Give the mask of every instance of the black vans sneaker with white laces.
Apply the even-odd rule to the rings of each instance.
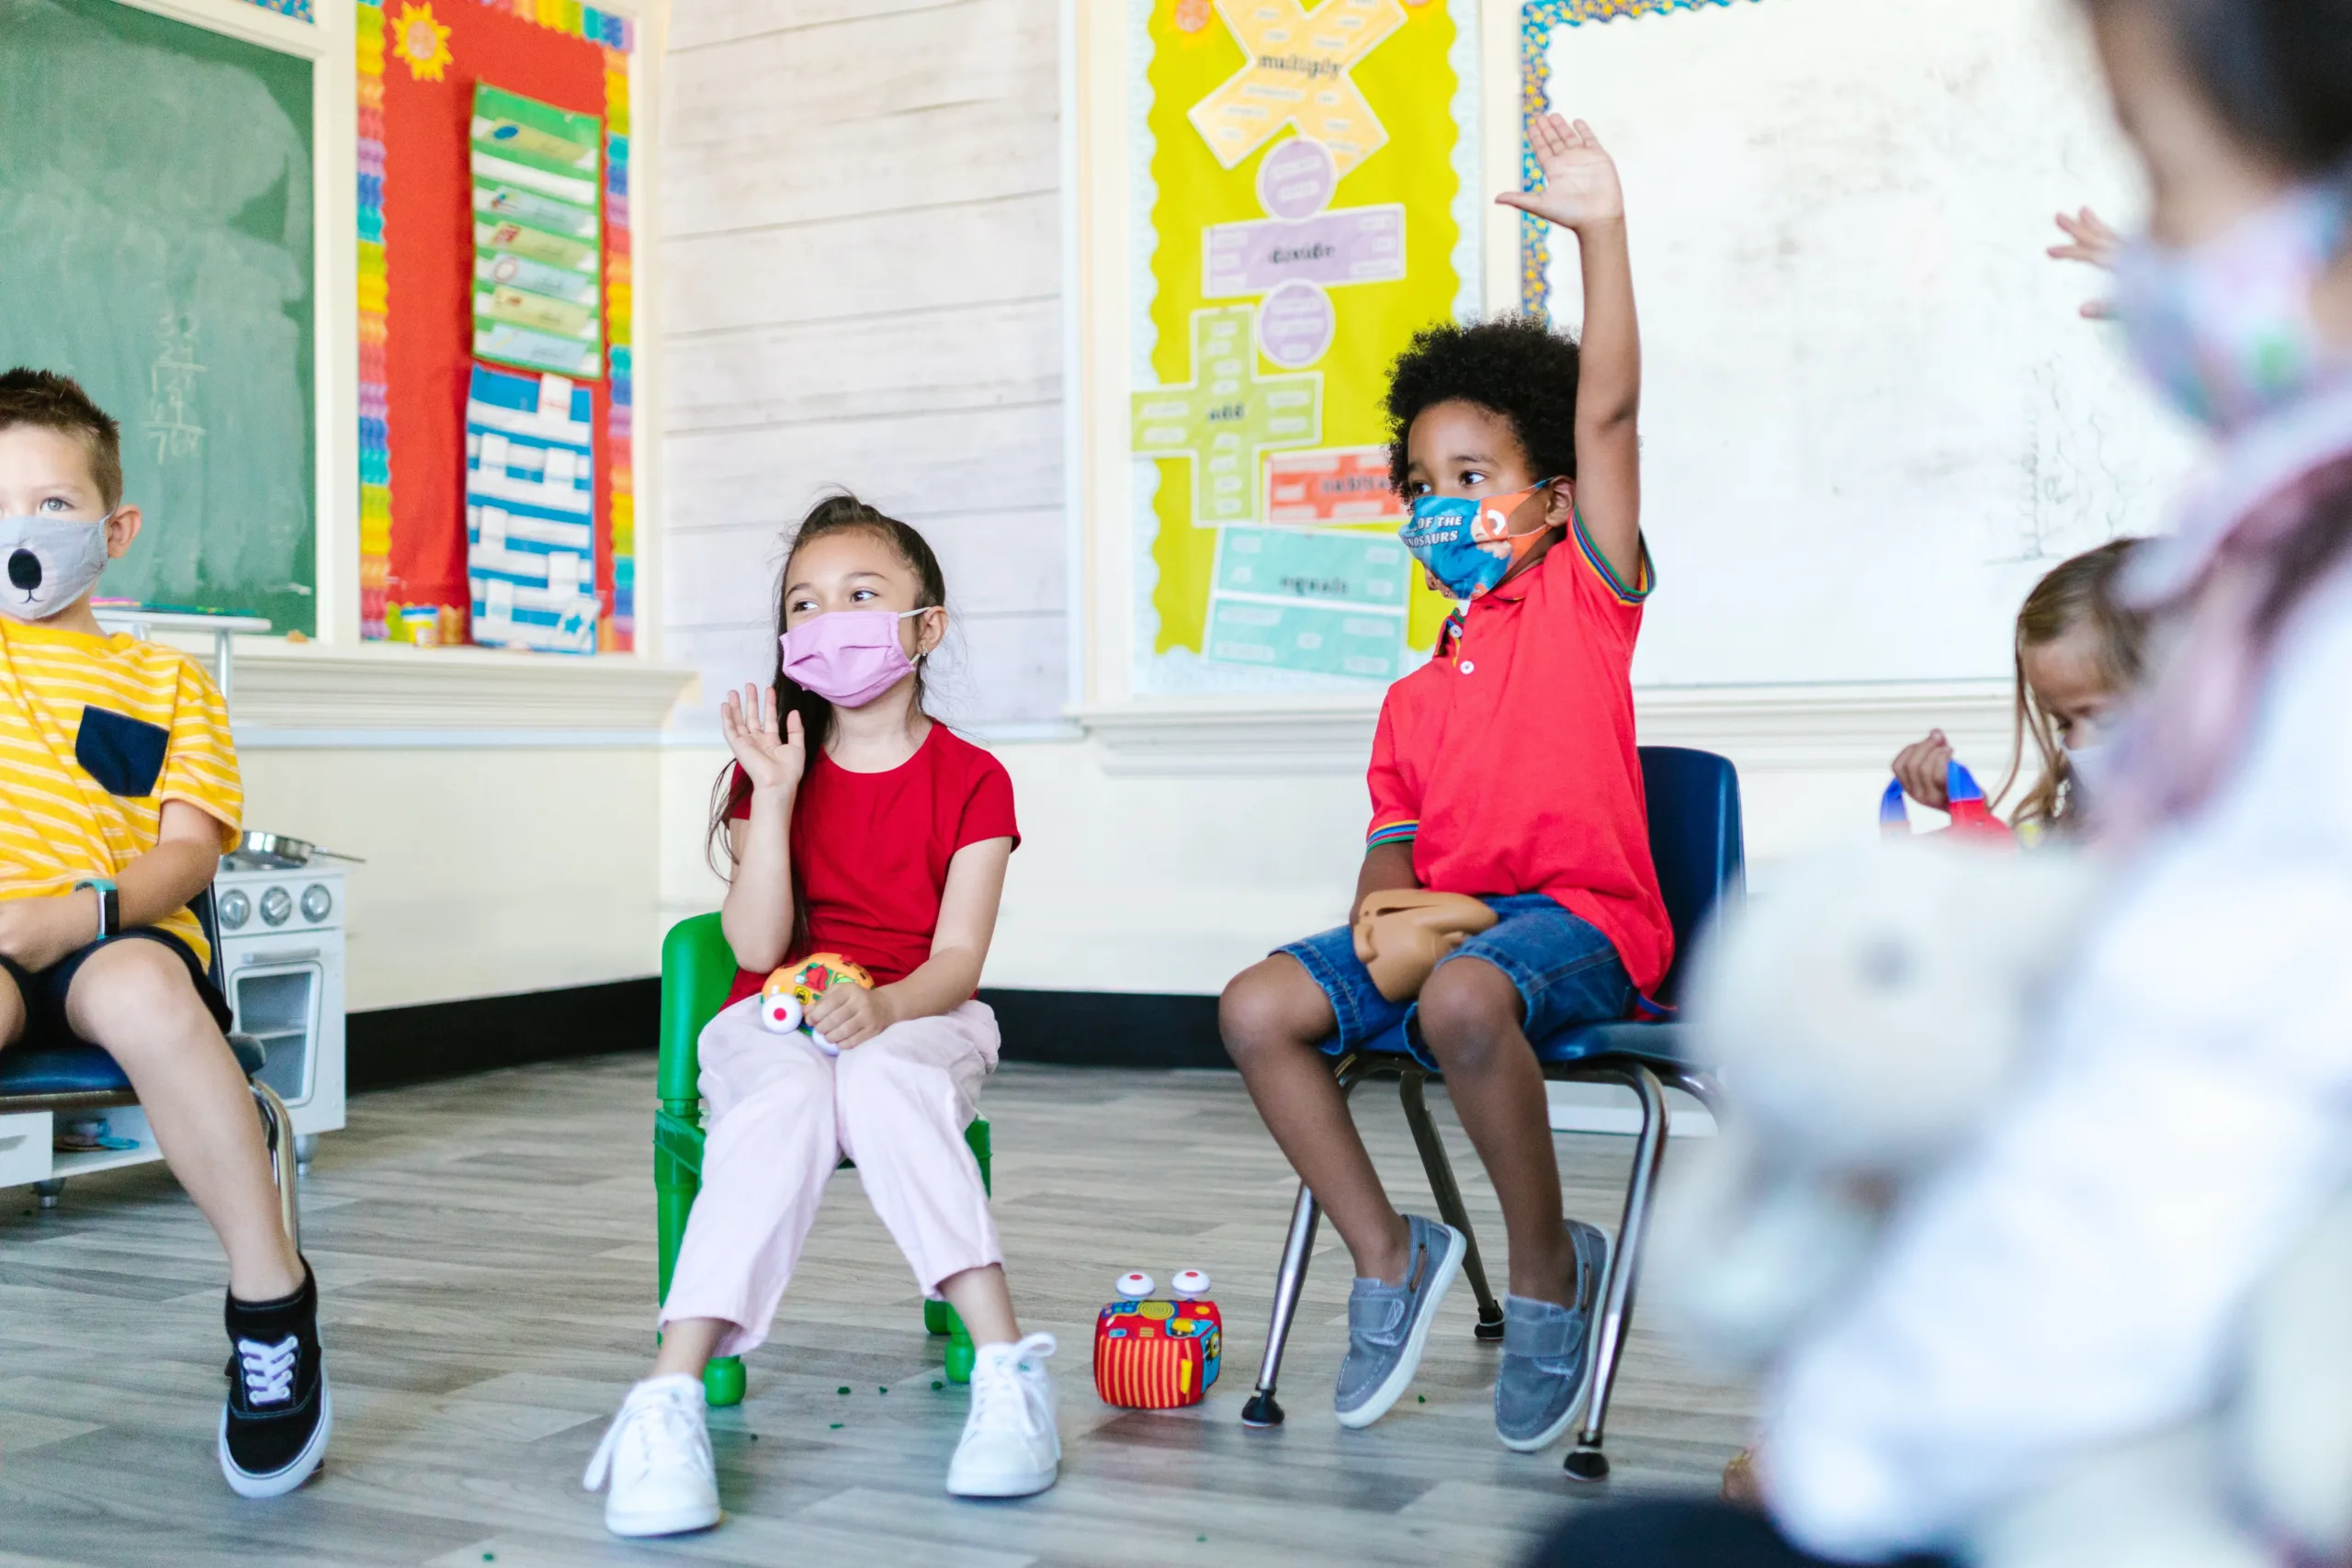
[[[332,1423],[331,1400],[317,1331],[316,1282],[305,1260],[303,1286],[290,1296],[256,1304],[228,1297],[225,1317],[232,1349],[226,1370],[229,1387],[220,1426],[219,1458],[225,1479],[239,1495],[256,1498],[281,1495],[299,1486],[317,1469],[328,1443]]]

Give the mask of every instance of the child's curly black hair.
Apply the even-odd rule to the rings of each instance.
[[[1576,477],[1575,417],[1579,366],[1578,343],[1531,316],[1506,315],[1467,326],[1445,321],[1421,330],[1395,363],[1385,406],[1390,423],[1391,480],[1398,494],[1407,496],[1408,437],[1413,422],[1425,409],[1450,400],[1462,400],[1493,411],[1509,421],[1525,451],[1534,478]]]

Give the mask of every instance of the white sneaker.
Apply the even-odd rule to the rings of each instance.
[[[632,1388],[583,1474],[583,1486],[594,1492],[610,1482],[605,1516],[608,1531],[622,1537],[662,1536],[710,1528],[721,1519],[712,1454],[706,1427],[706,1398],[701,1380],[680,1373],[644,1380]]]
[[[1042,1361],[1055,1352],[1057,1344],[1051,1334],[1035,1333],[1016,1344],[1000,1343],[978,1346],[969,1384],[971,1412],[948,1472],[947,1490],[952,1495],[970,1497],[1015,1497],[1040,1493],[1056,1483],[1061,1450],[1057,1430],[1053,1385]]]

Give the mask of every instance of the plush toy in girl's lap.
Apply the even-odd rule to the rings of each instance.
[[[760,998],[760,1017],[763,1025],[774,1033],[805,1032],[819,1048],[829,1055],[838,1055],[838,1049],[805,1023],[807,1008],[817,998],[838,986],[850,985],[871,989],[875,982],[862,966],[836,953],[817,953],[799,964],[777,968],[763,984]]]

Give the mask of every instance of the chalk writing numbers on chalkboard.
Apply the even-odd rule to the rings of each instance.
[[[194,316],[165,310],[162,318],[162,344],[150,369],[150,395],[144,428],[155,446],[157,463],[200,457],[205,429],[198,421],[200,407],[198,379],[207,368],[197,359],[197,324]]]

